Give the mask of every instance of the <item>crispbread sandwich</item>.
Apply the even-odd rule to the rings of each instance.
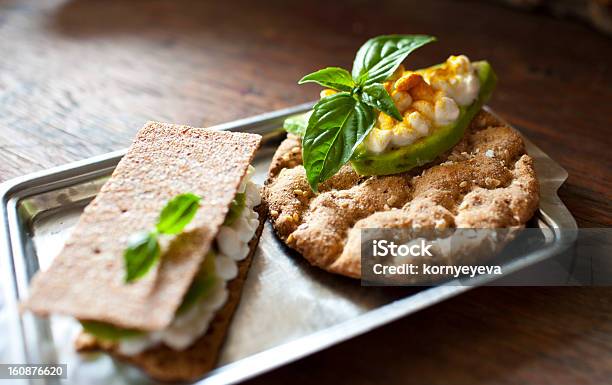
[[[496,78],[491,65],[485,61],[473,62],[463,55],[449,57],[445,62],[422,70],[405,70],[401,63],[412,50],[432,41],[433,37],[418,35],[391,35],[372,38],[358,50],[351,73],[340,68],[330,67],[305,76],[299,83],[313,82],[328,88],[321,93],[321,99],[308,114],[290,118],[284,123],[289,135],[275,153],[263,195],[274,230],[288,246],[297,251],[312,264],[331,272],[357,278],[362,277],[361,243],[360,236],[362,229],[406,229],[418,237],[436,230],[520,228],[531,218],[538,206],[539,187],[532,158],[526,154],[523,140],[518,133],[482,108],[494,90]],[[491,257],[494,253],[475,254],[477,244],[471,241],[472,248],[462,253],[448,251],[429,259],[432,264],[450,265],[481,262],[476,255]],[[496,245],[502,246],[512,237],[507,237]],[[419,275],[415,280],[432,278]]]
[[[84,330],[77,340],[77,349],[82,351],[103,350],[120,359],[137,365],[153,378],[160,380],[190,380],[198,378],[213,368],[240,294],[264,219],[258,187],[250,180],[252,159],[261,139],[260,135],[219,131],[168,124],[149,122],[138,133],[132,145],[100,192],[86,208],[67,242],[48,270],[38,273],[32,280],[30,296],[23,306],[38,315],[62,314],[74,317],[82,323]]]

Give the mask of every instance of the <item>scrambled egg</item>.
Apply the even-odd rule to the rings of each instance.
[[[406,146],[432,133],[435,128],[451,124],[459,118],[460,106],[468,106],[477,98],[480,87],[480,83],[475,70],[466,56],[451,56],[442,65],[419,71],[406,71],[401,65],[392,78],[383,84],[393,99],[399,111],[405,119],[398,121],[384,113],[380,113],[375,126],[364,142],[370,152],[380,153],[391,147]]]

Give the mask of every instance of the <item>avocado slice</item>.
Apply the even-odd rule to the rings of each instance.
[[[200,268],[183,299],[182,303],[177,310],[176,315],[181,314],[188,310],[201,299],[208,295],[218,279],[215,272],[215,257],[216,255],[214,251],[210,251],[206,256]]]
[[[139,330],[131,329],[125,329],[117,327],[107,323],[95,321],[80,321],[84,331],[102,340],[115,341],[126,338],[138,337],[144,334],[144,332]]]
[[[357,148],[351,160],[351,165],[359,175],[386,175],[404,172],[432,161],[438,156],[451,148],[460,141],[471,121],[490,97],[495,87],[497,79],[493,69],[487,61],[479,61],[474,63],[480,82],[480,88],[478,97],[472,104],[466,107],[460,107],[460,114],[458,120],[449,125],[436,128],[431,135],[421,138],[413,144],[379,154],[369,153],[363,143]]]
[[[308,121],[312,113],[312,110],[306,113],[292,116],[286,119],[283,124],[283,128],[288,132],[299,136],[303,136],[306,128],[308,124]]]
[[[237,193],[234,199],[231,203],[229,211],[224,221],[223,226],[231,226],[240,216],[245,207],[246,203],[246,193]]]

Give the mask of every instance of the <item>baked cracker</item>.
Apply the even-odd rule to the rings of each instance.
[[[335,175],[320,186],[318,195],[313,194],[307,182],[302,162],[300,137],[290,134],[281,144],[273,157],[263,194],[263,200],[268,206],[270,219],[277,234],[289,247],[297,251],[312,264],[331,272],[355,278],[361,277],[360,230],[366,228],[420,228],[424,231],[452,228],[517,228],[525,225],[538,207],[539,189],[532,158],[526,154],[523,141],[520,135],[491,114],[483,110],[474,118],[460,142],[429,165],[400,174],[384,176],[360,176],[347,164]],[[478,261],[466,261],[460,252],[453,255],[442,255],[430,264],[459,264]],[[431,279],[421,274],[422,279]]]
[[[133,143],[97,196],[85,209],[64,248],[46,272],[40,272],[33,278],[30,296],[23,307],[43,316],[53,313],[69,315],[81,320],[92,320],[110,323],[119,327],[151,331],[160,330],[169,325],[227,213],[231,202],[261,140],[260,135],[219,131],[149,121],[138,133]],[[201,206],[186,230],[171,241],[158,264],[142,278],[130,284],[124,282],[125,273],[123,255],[129,236],[140,231],[153,229],[163,206],[177,194],[192,192],[202,197]]]
[[[266,219],[265,204],[255,208],[259,215],[260,224],[253,239],[249,243],[250,251],[247,257],[238,263],[239,271],[236,278],[228,282],[228,299],[224,306],[218,311],[209,326],[208,331],[186,350],[180,351],[173,350],[165,345],[161,345],[147,350],[135,356],[126,356],[118,353],[113,343],[101,341],[83,331],[74,343],[79,352],[105,351],[121,361],[127,362],[139,367],[152,378],[159,381],[192,381],[198,379],[214,368],[232,316],[239,302],[242,289]]]

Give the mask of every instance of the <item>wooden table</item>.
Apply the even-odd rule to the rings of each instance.
[[[295,85],[301,75],[325,66],[350,66],[355,51],[368,37],[385,33],[427,33],[439,36],[439,42],[420,50],[409,59],[408,66],[419,67],[442,61],[451,53],[464,53],[473,59],[488,58],[501,78],[491,105],[571,173],[560,194],[582,227],[612,226],[612,120],[612,40],[579,23],[561,21],[485,3],[452,1],[387,3],[362,1],[291,5],[287,2],[227,1],[223,2],[79,0],[68,1],[4,0],[0,2],[0,180],[125,147],[145,120],[159,120],[205,126],[316,99],[318,87]],[[612,288],[481,288],[265,375],[252,382],[261,384],[310,383],[519,384],[599,384],[612,382]]]

